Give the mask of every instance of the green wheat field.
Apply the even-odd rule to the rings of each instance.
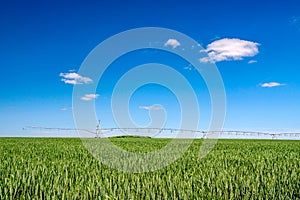
[[[199,151],[203,140],[194,140],[192,144],[182,157],[170,165],[157,171],[145,173],[127,173],[112,169],[100,163],[85,149],[80,139],[72,138],[0,138],[0,199],[300,199],[300,141],[266,140],[219,140],[212,151],[204,158],[199,158]],[[168,143],[169,139],[127,138],[113,138],[113,142],[124,149],[135,152],[144,152],[153,151],[161,148]]]

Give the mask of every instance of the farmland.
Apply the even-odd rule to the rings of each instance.
[[[84,148],[80,139],[69,138],[0,138],[0,199],[300,199],[300,141],[260,140],[219,140],[212,151],[204,158],[200,159],[198,155],[202,140],[194,140],[192,144],[182,157],[170,165],[157,171],[145,173],[127,173],[112,169],[100,163]],[[126,150],[144,152],[156,150],[167,144],[168,139],[130,138],[113,138],[113,142]]]

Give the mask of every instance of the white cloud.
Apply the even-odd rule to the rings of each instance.
[[[252,60],[248,61],[248,65],[249,64],[257,63],[257,60]]]
[[[75,72],[77,70],[73,69],[71,69],[67,71],[71,72]]]
[[[204,63],[209,62],[213,62],[211,63],[230,60],[242,60],[244,56],[245,57],[250,57],[254,56],[259,53],[258,46],[260,45],[259,43],[243,40],[236,38],[222,38],[224,39],[217,40],[209,44],[205,50],[201,50],[200,52],[207,52],[209,56],[201,58],[200,61]]]
[[[180,42],[175,39],[168,39],[168,41],[163,45],[166,46],[170,46],[174,49],[179,46],[181,45]]]
[[[59,109],[62,111],[72,110],[72,107],[63,107]]]
[[[266,83],[260,84],[261,87],[268,88],[282,86],[287,85],[285,84],[284,84],[276,82],[270,82]]]
[[[82,97],[80,98],[85,101],[89,101],[95,99],[100,95],[97,94],[86,94]]]
[[[140,109],[151,110],[163,110],[163,107],[158,105],[153,105],[155,106],[139,106]]]
[[[190,64],[188,65],[182,69],[186,70],[191,71],[195,69],[193,66],[193,65]]]
[[[294,25],[296,24],[297,26],[300,22],[300,16],[293,16],[292,18],[291,16],[290,23]]]
[[[88,84],[93,82],[93,80],[88,77],[84,77],[74,72],[71,72],[67,73],[60,73],[59,76],[62,77],[64,77],[60,80],[67,84],[74,84],[72,85],[81,84]]]
[[[300,16],[293,16],[290,20],[290,24],[294,26],[295,27],[300,31]]]

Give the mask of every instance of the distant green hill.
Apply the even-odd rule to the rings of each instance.
[[[145,136],[131,135],[127,135],[123,136],[113,136],[108,138],[152,138],[149,136]]]

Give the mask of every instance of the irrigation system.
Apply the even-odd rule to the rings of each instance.
[[[235,138],[267,138],[278,139],[282,138],[289,139],[289,138],[294,139],[300,139],[300,132],[290,131],[256,131],[234,130],[210,131],[192,130],[188,130],[169,128],[101,128],[99,123],[94,130],[87,129],[65,128],[58,128],[38,126],[27,126],[22,129],[25,130],[48,131],[55,131],[59,132],[64,131],[75,131],[85,133],[86,136],[91,137],[99,138],[115,136],[146,136],[153,137],[174,136],[178,134],[184,135],[185,134],[190,135],[192,134],[196,136],[196,138],[204,138],[202,139],[208,138],[209,135],[218,135],[219,138]]]

